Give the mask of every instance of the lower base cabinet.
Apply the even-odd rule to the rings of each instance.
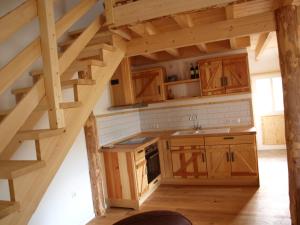
[[[138,209],[139,207],[155,189],[159,186],[161,179],[160,175],[154,180],[150,183],[148,183],[146,160],[145,159],[145,151],[140,149],[134,152],[116,152],[104,151],[103,154],[105,169],[107,192],[107,202],[110,207],[118,207],[131,208]]]
[[[164,163],[168,158],[171,159],[171,163],[165,163],[164,167],[163,180],[162,182],[166,184],[179,184],[216,185],[241,185],[258,186],[259,184],[258,163],[255,134],[246,134],[248,135],[197,137],[198,138],[192,137],[176,137],[166,140],[166,147],[164,155],[163,153]]]

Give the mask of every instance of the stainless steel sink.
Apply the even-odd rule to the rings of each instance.
[[[116,144],[121,145],[131,145],[142,144],[151,140],[152,139],[154,138],[152,137],[140,137],[136,138],[132,138]]]
[[[176,131],[176,132],[171,135],[173,136],[177,136],[192,135],[196,135],[211,134],[228,133],[230,132],[230,128],[216,128],[214,129],[209,129],[193,130],[186,130]]]

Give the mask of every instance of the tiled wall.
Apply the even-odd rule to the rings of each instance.
[[[120,139],[125,138],[131,135],[141,132],[139,112],[133,112],[129,113],[109,116],[105,117],[101,117],[97,119],[99,135],[100,137],[100,143],[101,145],[105,145]]]
[[[98,118],[98,126],[101,145],[105,145],[110,143],[140,132],[143,131],[168,130],[188,129],[193,127],[194,122],[189,120],[191,115],[197,115],[197,120],[203,128],[216,127],[241,126],[252,125],[252,113],[250,100],[237,100],[223,103],[207,103],[181,107],[173,107],[153,109],[142,110],[139,112],[132,112],[102,117]]]
[[[197,115],[197,120],[203,128],[216,127],[240,126],[247,125],[251,125],[252,119],[251,102],[248,100],[240,100],[231,102],[223,103],[203,104],[194,106],[186,107],[172,108],[149,110],[140,112],[141,124],[141,131],[154,130],[187,129],[192,128],[195,122],[189,120],[191,115]]]

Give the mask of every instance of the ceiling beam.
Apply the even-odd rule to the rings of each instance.
[[[191,11],[209,8],[214,7],[222,6],[238,1],[236,0],[175,0],[177,1],[171,0],[140,0],[134,2],[115,7],[113,11],[114,13],[114,22],[113,26],[117,27],[119,26],[132,24],[157,18],[165,16],[173,15]]]
[[[174,15],[173,18],[178,25],[182,28],[191,28],[195,26],[195,25],[192,18],[190,14],[183,14],[179,15]],[[199,49],[199,51],[203,53],[207,53],[208,51],[207,47],[205,43],[201,43],[195,46]]]
[[[234,12],[233,5],[231,5],[226,7],[225,8],[226,18],[229,19],[234,19]],[[231,38],[230,40],[229,38],[231,49],[237,49],[237,45],[236,38]]]
[[[172,48],[180,48],[210,42],[224,40],[236,37],[241,37],[250,35],[256,33],[275,31],[276,27],[275,20],[273,11],[265,13],[234,19],[222,21],[214,23],[202,25],[198,25],[191,28],[182,29],[145,37],[134,39],[128,42],[127,51],[127,56],[132,56],[139,55],[143,53],[151,53],[161,51]]]
[[[255,50],[255,56],[256,60],[260,60],[259,59],[261,56],[266,47],[272,38],[272,36],[273,36],[271,32],[267,32],[265,33],[261,33],[259,36],[257,44]]]
[[[155,35],[160,33],[156,28],[151,22],[145,22],[147,23],[138,24],[131,26],[129,26],[129,30],[130,29],[142,37],[148,36],[151,35]],[[166,52],[170,55],[176,58],[180,57],[180,53],[178,49],[174,48],[169,48],[171,49],[165,49]]]
[[[130,34],[126,30],[119,28],[121,29],[110,29],[111,32],[118,35],[123,38],[127,40],[131,40],[132,38]]]
[[[143,54],[140,54],[144,57],[155,61],[159,61],[159,59],[158,55],[154,53],[150,54],[145,54],[147,53]]]

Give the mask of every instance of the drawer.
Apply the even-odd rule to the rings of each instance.
[[[141,160],[141,159],[145,159],[145,150],[144,149],[140,149],[140,150],[135,151],[134,156],[135,154],[135,161],[137,162]]]
[[[204,145],[193,145],[191,146],[171,146],[170,149],[171,151],[175,151],[186,150],[188,151],[197,150],[195,151],[200,150],[198,151],[202,150],[206,150],[205,149]]]
[[[205,145],[220,145],[243,144],[250,144],[255,143],[255,135],[238,135],[234,136],[225,136],[209,137],[205,137]]]
[[[171,147],[188,146],[199,146],[204,145],[204,138],[202,137],[194,137],[196,138],[190,137],[192,138],[174,138],[170,140],[170,147],[173,148]]]

